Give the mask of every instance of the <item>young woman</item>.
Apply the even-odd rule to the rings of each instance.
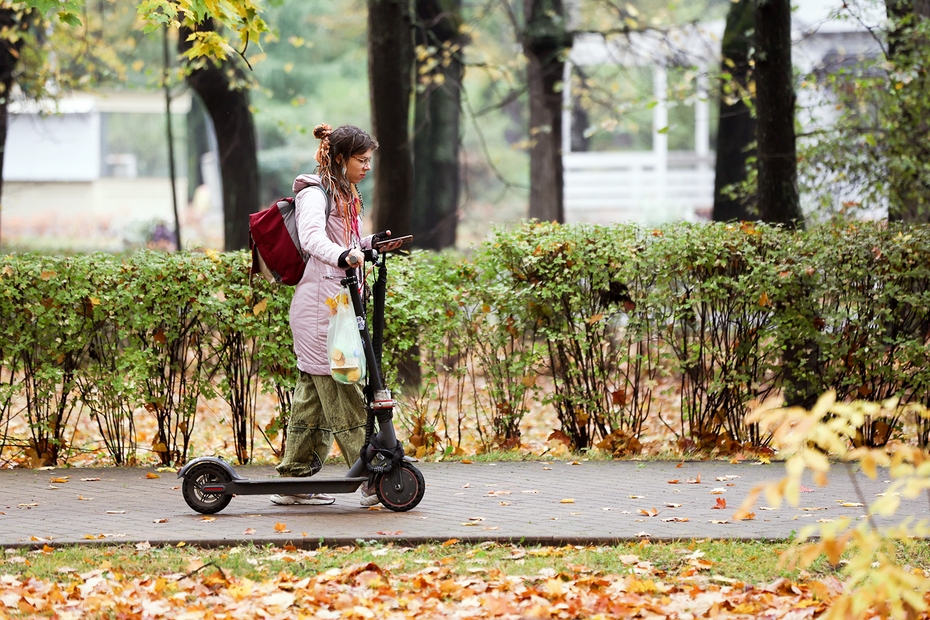
[[[357,185],[368,173],[377,142],[357,126],[343,125],[334,130],[329,125],[321,124],[314,129],[314,136],[321,141],[315,158],[318,163],[318,175],[302,174],[294,182],[298,234],[302,250],[310,256],[302,278],[298,284],[290,308],[290,321],[299,375],[293,396],[284,455],[276,470],[283,476],[312,476],[320,470],[331,450],[334,438],[350,468],[359,456],[363,444],[366,417],[364,400],[359,384],[346,385],[335,381],[331,376],[326,344],[330,313],[326,300],[340,294],[340,281],[348,267],[362,267],[363,250],[370,248],[374,235],[363,237],[361,231],[363,203]],[[271,502],[281,505],[303,504],[316,505],[332,504],[336,498],[324,494],[272,495]],[[361,505],[370,506],[378,503],[377,496],[362,486]],[[327,195],[332,205],[327,217]],[[389,244],[381,249],[388,251],[397,247]]]

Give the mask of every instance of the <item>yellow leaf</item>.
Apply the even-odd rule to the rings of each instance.
[[[63,477],[59,477],[51,478],[50,481],[51,484],[67,483],[69,481],[67,476]]]
[[[274,530],[280,533],[281,532],[285,532],[287,528],[286,524],[281,522],[276,522],[274,526]]]
[[[42,281],[47,281],[53,277],[57,275],[57,272],[50,270],[44,270],[40,275],[40,279],[44,280]]]
[[[598,322],[603,319],[604,316],[603,313],[598,313],[586,319],[586,323],[590,325]]]
[[[240,601],[249,596],[252,592],[252,586],[250,582],[245,582],[245,583],[234,585],[226,589],[226,593],[236,601]]]
[[[565,504],[570,504],[575,503],[575,500],[571,498],[567,498],[560,500],[560,503]]]
[[[766,292],[763,292],[759,299],[759,305],[760,307],[764,307],[769,305],[769,298]]]
[[[877,478],[876,460],[871,452],[864,453],[859,461],[863,472],[873,480]]]
[[[268,305],[267,300],[268,299],[264,299],[253,307],[253,315],[257,316],[266,310]]]
[[[835,566],[839,563],[845,546],[846,545],[842,542],[833,539],[823,541],[822,545],[823,549],[823,554],[826,555],[831,564]]]
[[[156,479],[160,478],[160,475],[153,472],[147,472],[146,474],[146,478],[149,479]]]

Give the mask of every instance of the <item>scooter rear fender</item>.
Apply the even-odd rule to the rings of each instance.
[[[232,466],[224,460],[220,458],[211,456],[204,456],[202,457],[198,457],[186,463],[178,473],[178,478],[184,478],[188,471],[193,467],[200,463],[207,462],[212,462],[223,468],[229,475],[231,481],[237,481],[242,479],[236,472]]]

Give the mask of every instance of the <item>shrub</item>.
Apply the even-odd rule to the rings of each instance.
[[[755,427],[743,424],[750,403],[762,401],[781,387],[779,333],[790,314],[793,301],[792,272],[784,269],[785,257],[781,247],[793,237],[789,231],[746,223],[742,225],[678,226],[656,232],[654,242],[649,245],[650,265],[658,272],[654,287],[663,294],[665,301],[654,304],[663,325],[662,341],[675,354],[675,368],[681,379],[681,429],[698,448],[720,447],[729,452],[730,445],[748,442],[756,446],[764,442]]]
[[[817,374],[810,379],[817,394],[833,388],[840,400],[866,399],[880,401],[896,396],[903,403],[926,403],[930,381],[930,359],[926,350],[930,333],[930,231],[925,227],[904,227],[862,222],[843,226],[818,227],[806,237],[808,264],[804,267],[814,273],[812,301],[815,305],[813,324],[805,326],[815,346],[818,363],[811,369]],[[889,440],[897,420],[893,418],[870,421],[862,427],[858,443],[880,446]],[[926,444],[926,426],[921,419],[922,441]]]
[[[576,449],[589,448],[621,426],[618,422],[623,416],[622,400],[615,396],[619,390],[626,390],[611,371],[624,363],[627,352],[611,346],[617,318],[631,300],[623,276],[623,262],[630,259],[629,248],[638,245],[636,229],[627,227],[604,228],[583,226],[567,227],[547,223],[531,222],[510,233],[499,233],[494,241],[494,250],[511,280],[510,286],[524,301],[526,322],[519,327],[535,331],[542,340],[554,386],[554,393],[548,397],[556,408],[562,428]]]
[[[389,386],[400,379],[400,369],[405,368],[403,405],[398,416],[418,454],[432,453],[442,442],[453,449],[461,445],[465,431],[464,407],[462,403],[469,353],[461,338],[460,330],[466,310],[457,297],[460,283],[467,282],[473,266],[452,253],[414,252],[407,260],[391,259],[385,316],[383,366]]]
[[[627,224],[606,227],[529,222],[512,231],[500,231],[468,257],[455,253],[418,252],[390,260],[382,366],[387,385],[399,384],[397,418],[419,455],[455,451],[472,439],[484,450],[521,445],[523,424],[534,406],[551,404],[560,420],[554,435],[580,450],[596,446],[617,455],[638,452],[644,423],[652,416],[676,431],[681,448],[727,451],[765,445],[770,437],[745,417],[754,406],[771,396],[809,406],[819,394],[834,388],[840,400],[897,398],[901,404],[925,403],[930,377],[927,349],[930,325],[930,228],[861,223],[822,226],[803,233],[758,225],[677,225],[651,231]],[[86,409],[114,462],[131,464],[147,448],[166,466],[187,460],[199,399],[219,393],[228,403],[232,440],[239,462],[250,461],[258,432],[280,453],[296,375],[288,317],[293,287],[273,287],[249,276],[247,252],[165,254],[147,251],[130,255],[6,256],[0,274],[0,309],[6,319],[0,328],[0,446],[22,449],[36,465],[67,461],[78,414]],[[930,423],[902,408],[893,415],[867,420],[855,438],[856,445],[877,446],[895,438],[904,416],[914,417],[919,444],[927,445]],[[260,390],[277,394],[277,415],[264,429],[258,426],[254,407]],[[135,424],[142,409],[154,416],[158,430],[151,447],[136,445]],[[680,406],[656,411],[659,389],[680,397]],[[27,434],[10,437],[12,422],[26,421]]]

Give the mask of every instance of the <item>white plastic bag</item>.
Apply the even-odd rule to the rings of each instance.
[[[327,300],[331,307],[335,306],[335,314],[331,317],[327,337],[327,350],[332,376],[336,381],[345,384],[351,384],[363,381],[366,375],[367,365],[361,337],[356,316],[349,300],[348,290],[343,289],[343,293],[339,294],[335,299]]]

